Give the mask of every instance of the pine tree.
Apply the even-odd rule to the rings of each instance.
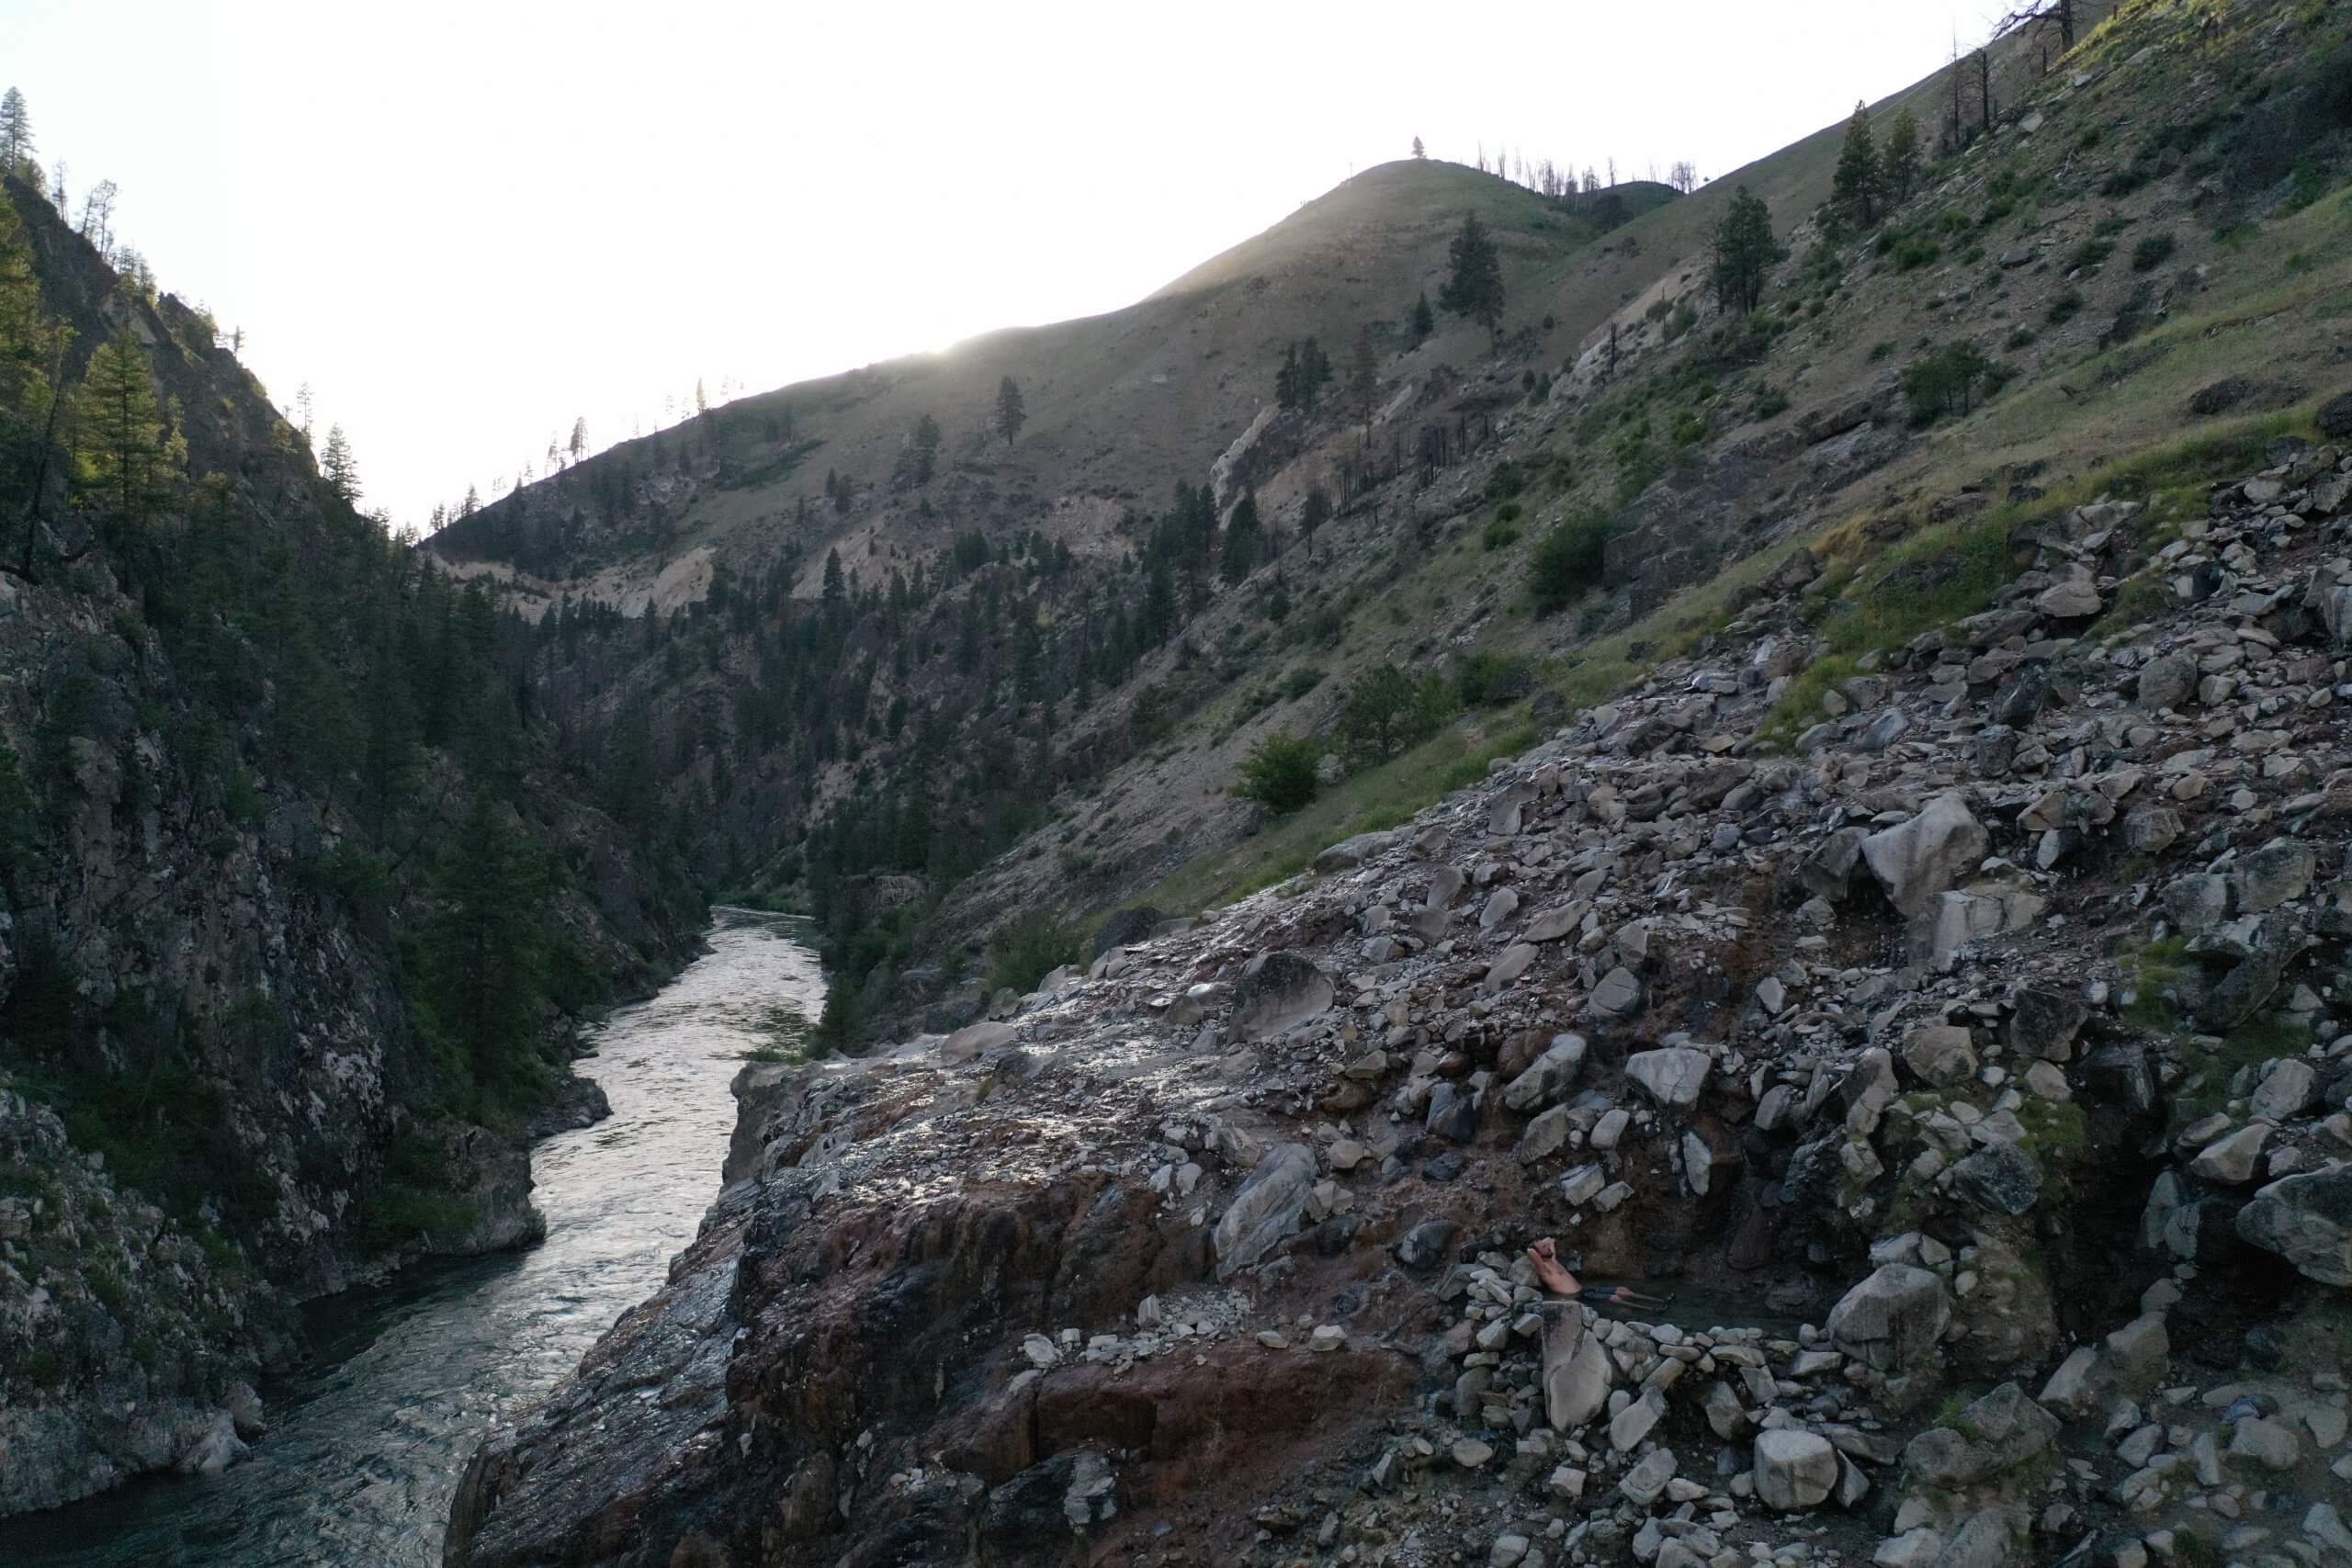
[[[1369,439],[1371,421],[1378,403],[1379,378],[1377,358],[1369,323],[1360,326],[1351,353],[1348,389],[1350,401]]]
[[[1867,228],[1874,221],[1882,182],[1882,171],[1866,106],[1859,101],[1852,116],[1835,172],[1833,198],[1860,227]]]
[[[1743,184],[1737,187],[1713,234],[1712,283],[1723,309],[1743,315],[1752,311],[1760,299],[1769,272],[1779,253],[1767,206]]]
[[[1024,402],[1017,382],[1009,375],[1002,378],[997,395],[993,429],[1006,441],[1009,449],[1013,445],[1026,420]]]
[[[567,448],[571,461],[575,464],[583,459],[588,445],[584,415],[576,418],[569,440]]]
[[[1413,345],[1417,346],[1431,335],[1435,328],[1434,315],[1427,295],[1424,290],[1418,298],[1410,313],[1408,327],[1408,336]]]
[[[34,162],[37,149],[26,101],[20,91],[12,85],[0,97],[0,174],[21,175],[29,167],[38,172]]]
[[[1253,489],[1246,491],[1226,524],[1224,545],[1220,560],[1220,575],[1227,584],[1239,583],[1258,563],[1261,546],[1261,525]]]
[[[185,452],[185,443],[166,434],[153,378],[140,345],[127,333],[119,333],[94,352],[75,400],[77,454],[82,482],[92,496],[104,498],[121,523],[136,523],[164,498],[167,464]]]
[[[1427,155],[1423,141],[1419,136],[1416,135],[1412,140],[1411,146],[1411,155],[1414,160],[1425,160]]]
[[[1300,406],[1298,349],[1296,341],[1286,344],[1283,361],[1278,368],[1275,379],[1275,390],[1278,408],[1287,412]]]
[[[1908,106],[1900,109],[1891,128],[1884,151],[1882,168],[1883,185],[1890,208],[1906,202],[1917,185],[1920,170],[1919,127]]]
[[[1330,364],[1316,338],[1310,336],[1300,344],[1298,364],[1298,388],[1301,405],[1309,412],[1314,412],[1319,401],[1322,388],[1330,381],[1332,375]]]
[[[1497,339],[1506,296],[1497,247],[1474,212],[1464,216],[1463,226],[1452,243],[1450,251],[1451,273],[1437,302],[1442,309],[1483,324]]]
[[[1332,509],[1329,494],[1319,483],[1311,487],[1305,500],[1301,519],[1301,531],[1311,557],[1313,537],[1317,528],[1330,517]]]
[[[439,858],[435,882],[440,906],[428,931],[433,1015],[444,1033],[463,1051],[476,1085],[494,1096],[510,1098],[529,1085],[537,1069],[534,1026],[539,1003],[543,934],[544,872],[514,815],[486,791],[479,791]]]
[[[361,492],[361,486],[355,457],[340,423],[332,424],[321,457],[321,472],[330,489],[348,506],[356,507]]]

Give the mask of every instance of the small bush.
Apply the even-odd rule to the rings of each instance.
[[[2149,236],[2142,240],[2134,248],[2132,258],[2132,271],[2145,274],[2162,265],[2175,254],[2177,247],[2176,238],[2169,234]]]
[[[2111,241],[2095,238],[2084,242],[2070,254],[2063,269],[2070,273],[2097,266],[2104,263],[2115,249]]]
[[[1758,387],[1751,400],[1748,412],[1749,419],[1757,421],[1768,420],[1786,412],[1791,401],[1783,391],[1769,385]]]
[[[1240,765],[1239,777],[1232,794],[1261,804],[1279,816],[1310,805],[1318,792],[1317,768],[1324,747],[1314,739],[1278,732],[1261,740]]]
[[[1506,705],[1532,693],[1535,678],[1532,664],[1524,658],[1483,651],[1463,656],[1456,663],[1452,684],[1458,703],[1467,709]]]
[[[1009,988],[1023,995],[1033,990],[1047,973],[1065,964],[1077,962],[1081,953],[1081,933],[1078,927],[1058,921],[1050,911],[1037,911],[1025,915],[1006,929],[989,949],[988,985],[990,991]]]
[[[2084,307],[2085,299],[2079,291],[2069,289],[2053,299],[2047,310],[2046,317],[2051,325],[2062,325],[2078,314]]]
[[[1322,670],[1310,666],[1301,666],[1291,671],[1283,681],[1283,694],[1286,699],[1295,701],[1311,693],[1325,678]]]
[[[2016,352],[2030,345],[2036,341],[2036,335],[2030,328],[2020,325],[2012,330],[2004,342],[2004,349],[2007,352]]]
[[[1605,547],[1611,530],[1608,517],[1597,512],[1587,512],[1560,523],[1537,544],[1530,567],[1531,590],[1537,615],[1551,615],[1576,599],[1600,579]]]
[[[1510,520],[1499,513],[1486,524],[1481,534],[1481,548],[1489,553],[1507,547],[1520,537],[1520,532]]]

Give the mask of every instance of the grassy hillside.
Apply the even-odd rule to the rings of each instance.
[[[2328,393],[2342,346],[2344,118],[2336,87],[2345,4],[2126,5],[2062,58],[2030,33],[1995,46],[1996,119],[1964,106],[1962,144],[1936,148],[1915,193],[1867,223],[1827,208],[1842,124],[1597,236],[1580,215],[1452,165],[1400,163],[1371,171],[1130,309],[754,399],[524,493],[441,543],[460,565],[550,530],[564,579],[536,592],[596,592],[667,614],[644,637],[594,627],[547,659],[541,678],[575,698],[583,748],[643,725],[719,876],[820,905],[868,1016],[944,1022],[968,1012],[991,945],[1031,967],[1064,949],[1066,924],[1140,897],[1171,910],[1290,874],[1332,837],[1396,820],[1535,732],[1721,630],[1748,585],[1803,550],[1828,564],[1824,615],[1875,583],[1887,551],[2081,490],[2136,454]],[[1436,297],[1454,226],[1474,209],[1498,235],[1510,299],[1498,337],[1455,321],[1412,345],[1395,318],[1423,289]],[[1273,410],[1272,375],[1285,343],[1312,332],[1336,361],[1366,319],[1377,326],[1375,412]],[[1706,285],[1709,236],[1739,186],[1763,197],[1782,252],[1753,316],[1726,316]],[[1273,818],[1232,792],[1254,747],[1287,734],[1329,752],[1315,805]],[[886,479],[913,423],[933,408],[947,434],[936,475],[893,491]],[[1928,408],[1907,388],[1959,345],[1973,352],[1967,407]],[[1032,421],[1009,450],[984,430],[986,405],[1004,374],[1022,381]],[[1935,140],[1950,83],[1940,72],[1876,107],[1878,134],[1906,107]],[[1245,492],[1262,527],[1240,559],[1226,549]],[[858,480],[846,507],[827,503],[827,471]],[[1170,493],[1206,483],[1204,516]]]

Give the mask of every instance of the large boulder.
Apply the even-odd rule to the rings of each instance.
[[[2034,1157],[2015,1143],[1994,1143],[1960,1160],[1952,1169],[1952,1186],[1959,1196],[1984,1208],[2014,1217],[2025,1214],[2036,1203],[2043,1179],[2043,1171]]]
[[[1765,1431],[1755,1438],[1752,1451],[1754,1486],[1758,1499],[1776,1511],[1792,1512],[1815,1507],[1829,1497],[1840,1477],[1837,1450],[1826,1438],[1802,1428],[1786,1427]]]
[[[1914,1438],[1904,1451],[1904,1465],[1911,1481],[1948,1491],[1974,1486],[2047,1451],[2062,1426],[2057,1417],[2031,1400],[2016,1382],[2006,1382],[1967,1405],[1956,1425],[1933,1427]]]
[[[2329,1170],[2288,1176],[2259,1190],[2237,1213],[2234,1225],[2241,1239],[2284,1258],[2309,1279],[2340,1287],[2352,1287],[2352,1167],[2340,1166]]]
[[[1898,1374],[1930,1360],[1951,1319],[1951,1303],[1943,1282],[1934,1272],[1911,1265],[1888,1263],[1857,1284],[1836,1304],[1827,1320],[1826,1332],[1838,1349],[1883,1373]]]
[[[1279,1034],[1320,1015],[1330,1007],[1334,994],[1331,982],[1309,959],[1285,950],[1267,953],[1236,987],[1237,1007],[1233,1022],[1238,1038],[1254,1040]]]
[[[1547,1417],[1555,1431],[1566,1432],[1585,1425],[1606,1409],[1613,1380],[1612,1365],[1600,1336],[1592,1331],[1583,1308],[1573,1305],[1555,1305],[1545,1311],[1543,1342],[1542,1378]]]
[[[1292,1143],[1276,1145],[1265,1154],[1218,1220],[1211,1236],[1220,1280],[1257,1262],[1297,1225],[1318,1172],[1316,1158],[1306,1144]]]
[[[1712,1057],[1705,1052],[1690,1047],[1667,1047],[1633,1054],[1626,1061],[1625,1073],[1662,1107],[1687,1107],[1697,1103],[1712,1066]]]
[[[1504,1089],[1503,1099],[1506,1108],[1522,1113],[1532,1113],[1557,1101],[1573,1082],[1585,1057],[1589,1044],[1582,1035],[1564,1033],[1554,1036],[1548,1048]]]
[[[1962,795],[1955,791],[1939,795],[1912,819],[1866,837],[1861,845],[1862,859],[1897,908],[1909,917],[1922,914],[1984,860],[1989,844],[1988,833],[1972,814]]]

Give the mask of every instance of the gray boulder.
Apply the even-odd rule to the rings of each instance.
[[[2015,1217],[2028,1213],[2037,1201],[2044,1177],[2041,1166],[2028,1152],[2012,1143],[1995,1143],[1960,1160],[1951,1171],[1954,1189],[1961,1197],[1984,1208]]]
[[[1904,1466],[1911,1482],[1954,1491],[1982,1483],[2048,1450],[2061,1427],[2059,1419],[2032,1400],[2016,1382],[2005,1382],[1966,1406],[1956,1427],[1934,1427],[1914,1437],[1904,1451]]]
[[[1666,1047],[1633,1054],[1627,1060],[1624,1073],[1662,1107],[1687,1107],[1697,1103],[1713,1064],[1710,1055],[1691,1047]]]
[[[1545,1310],[1541,1373],[1548,1421],[1555,1431],[1566,1432],[1588,1423],[1605,1410],[1613,1380],[1612,1364],[1600,1336],[1591,1330],[1582,1307],[1556,1304]]]
[[[1213,1230],[1212,1244],[1217,1261],[1217,1276],[1221,1280],[1260,1260],[1297,1226],[1318,1171],[1313,1152],[1305,1144],[1288,1143],[1270,1149],[1238,1191]]]
[[[1269,953],[1236,987],[1237,1010],[1232,1022],[1238,1039],[1253,1040],[1278,1034],[1320,1015],[1330,1007],[1335,993],[1330,981],[1309,959],[1286,950]]]
[[[1833,1309],[1825,1326],[1837,1348],[1883,1373],[1896,1374],[1931,1360],[1951,1318],[1951,1303],[1942,1280],[1928,1270],[1906,1264],[1887,1264],[1851,1288]]]
[[[1642,981],[1629,969],[1621,965],[1609,971],[1595,987],[1588,1000],[1588,1011],[1596,1024],[1605,1027],[1621,1025],[1635,1017],[1641,1011],[1645,993]]]
[[[1557,1101],[1574,1081],[1587,1053],[1588,1043],[1584,1037],[1571,1032],[1555,1035],[1548,1048],[1504,1089],[1503,1099],[1506,1108],[1524,1114],[1538,1111]]]
[[[1764,1431],[1756,1438],[1752,1448],[1753,1480],[1758,1499],[1776,1511],[1792,1512],[1815,1507],[1829,1498],[1840,1477],[1837,1450],[1826,1438],[1800,1428],[1786,1427]]]
[[[2234,1225],[2241,1239],[2284,1258],[2307,1278],[2337,1287],[2352,1287],[2352,1167],[2340,1166],[2328,1170],[2288,1176],[2259,1190],[2237,1213]]]
[[[2142,706],[2151,709],[2181,708],[2194,691],[2199,674],[2194,660],[2185,653],[2167,654],[2152,660],[2140,670],[2137,685],[2137,700]]]
[[[1927,912],[1938,898],[1983,861],[1990,838],[1958,792],[1947,792],[1908,821],[1866,837],[1861,845],[1862,858],[1897,908],[1909,917]]]

